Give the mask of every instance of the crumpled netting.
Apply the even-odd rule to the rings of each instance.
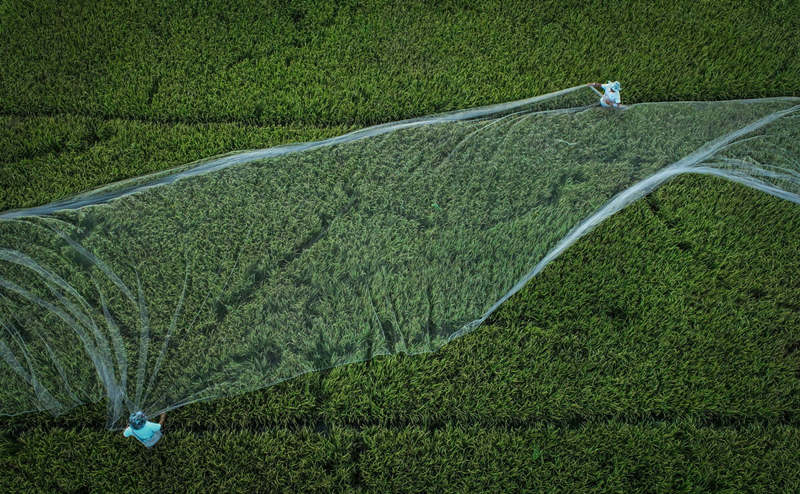
[[[0,414],[45,410],[58,414],[82,403],[108,401],[108,427],[120,427],[128,413],[141,409],[151,416],[193,402],[255,390],[309,372],[389,354],[430,352],[473,329],[557,255],[598,223],[678,173],[715,174],[800,203],[800,98],[638,104],[621,111],[599,108],[595,93],[582,86],[526,100],[382,125],[324,141],[232,154],[116,184],[51,205],[0,214]]]

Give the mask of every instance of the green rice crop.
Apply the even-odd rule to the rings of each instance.
[[[756,103],[667,103],[636,106],[621,114],[593,107],[578,111],[518,112],[486,121],[454,122],[408,128],[370,138],[235,166],[117,199],[109,204],[56,213],[53,217],[0,223],[8,267],[0,280],[5,291],[0,306],[22,333],[9,350],[35,369],[37,395],[8,366],[1,372],[8,385],[0,394],[5,414],[42,407],[57,412],[85,402],[118,396],[118,387],[135,406],[150,411],[170,409],[178,404],[254,390],[308,372],[395,353],[415,354],[437,350],[455,333],[481,317],[576,225],[616,194],[707,143],[779,109],[789,108],[794,101],[768,100]],[[789,117],[776,123],[783,132],[773,136],[769,127],[761,137],[780,149],[798,133]],[[743,141],[730,148],[733,156],[749,157],[751,143]],[[72,298],[88,312],[70,308]],[[113,423],[121,418],[116,410],[109,417]],[[46,305],[50,300],[70,313]]]
[[[615,216],[572,247],[501,308],[487,325],[433,354],[411,357],[401,354],[300,377],[256,393],[184,407],[168,415],[164,443],[150,451],[105,430],[105,403],[83,406],[57,419],[40,413],[0,419],[0,492],[224,492],[285,491],[349,492],[503,490],[569,492],[798,492],[800,326],[797,206],[715,178],[682,176]],[[646,2],[467,2],[247,2],[0,2],[0,210],[58,200],[112,181],[178,166],[219,153],[333,136],[364,125],[531,96],[593,80],[620,79],[625,102],[800,96],[800,4],[794,1]],[[174,275],[182,281],[184,264],[176,262]]]
[[[735,490],[792,492],[798,485],[795,451],[800,440],[797,417],[799,391],[797,328],[800,322],[797,248],[800,231],[796,205],[714,178],[686,176],[675,180],[601,225],[555,261],[496,313],[489,324],[434,353],[420,356],[388,356],[298,378],[261,392],[185,407],[168,415],[165,442],[151,452],[103,429],[104,405],[84,407],[58,418],[35,414],[0,420],[6,454],[1,460],[6,492],[35,492],[43,490],[136,491],[151,489],[154,480],[163,491],[189,490],[278,491],[287,487],[305,491],[422,492],[431,488],[458,493],[466,489],[653,492]]]
[[[392,2],[258,2],[103,2],[86,5],[76,2],[4,2],[0,9],[0,133],[0,209],[29,206],[68,196],[104,183],[186,163],[219,153],[334,135],[341,130],[443,111],[523,98],[605,78],[622,80],[624,101],[704,100],[799,95],[797,50],[800,20],[797,2],[699,2],[684,0],[662,5],[640,0],[613,9],[598,0],[567,2]],[[13,137],[13,127],[25,138]]]

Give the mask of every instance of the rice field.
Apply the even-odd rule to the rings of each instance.
[[[122,332],[142,329],[139,300],[147,300],[149,339],[157,349],[170,332],[179,341],[160,363],[158,350],[143,358],[148,377],[160,366],[149,400],[167,405],[193,391],[227,398],[185,406],[168,414],[165,439],[151,452],[107,429],[106,391],[76,345],[65,345],[59,320],[13,311],[28,331],[44,332],[63,366],[42,371],[45,382],[69,374],[74,390],[51,397],[65,405],[101,400],[55,418],[43,413],[0,418],[0,489],[4,492],[260,491],[451,492],[479,491],[622,492],[797,491],[800,297],[798,205],[718,178],[682,175],[611,218],[567,250],[476,330],[443,346],[449,334],[482,313],[571,227],[627,184],[776,108],[708,103],[641,105],[611,116],[596,108],[561,114],[530,112],[506,118],[472,137],[451,157],[449,151],[487,122],[434,126],[232,168],[45,221],[3,224],[3,234],[91,298],[90,306],[105,307]],[[595,2],[537,4],[442,2],[433,7],[418,3],[229,3],[205,6],[140,3],[96,5],[6,2],[0,5],[0,210],[55,201],[113,181],[158,172],[221,153],[335,136],[366,125],[530,96],[608,77],[622,80],[624,102],[707,100],[799,95],[797,56],[800,14],[794,2],[672,3],[668,9],[641,2],[610,10]],[[773,131],[786,155],[757,140],[718,154],[714,166],[735,169],[744,160],[791,164],[797,157],[794,125]],[[0,407],[37,407],[13,387],[19,377],[2,367]],[[129,288],[135,302],[70,243],[90,247]],[[24,269],[4,265],[3,274],[44,295],[48,288]],[[411,269],[420,257],[450,272]],[[306,337],[302,327],[340,336],[323,340]],[[131,344],[129,369],[137,369],[141,349]],[[613,147],[599,138],[609,126],[614,132]],[[364,357],[370,361],[305,374]],[[5,296],[0,306],[19,308],[19,299]],[[262,391],[236,394],[299,375]],[[44,345],[31,354],[52,362]],[[338,314],[340,326],[320,325]],[[136,373],[126,378],[135,393]]]

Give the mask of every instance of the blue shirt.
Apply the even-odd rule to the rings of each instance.
[[[621,102],[619,92],[613,90],[611,83],[606,83],[601,85],[604,90],[604,94],[601,98],[600,102],[603,107],[610,107],[615,104],[619,105]]]
[[[153,446],[161,437],[161,424],[148,421],[145,424],[141,429],[134,429],[129,426],[124,430],[123,435],[128,438],[132,435],[148,448]]]

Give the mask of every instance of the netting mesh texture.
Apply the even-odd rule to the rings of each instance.
[[[624,110],[602,109],[588,87],[576,87],[528,100],[386,124],[325,141],[233,154],[113,185],[54,204],[0,214],[0,414],[47,410],[57,414],[83,403],[108,400],[108,427],[120,427],[130,411],[143,410],[151,416],[192,402],[254,390],[309,372],[398,352],[427,353],[479,326],[492,311],[578,238],[612,214],[679,173],[703,173],[721,176],[800,203],[800,98],[635,104]]]

